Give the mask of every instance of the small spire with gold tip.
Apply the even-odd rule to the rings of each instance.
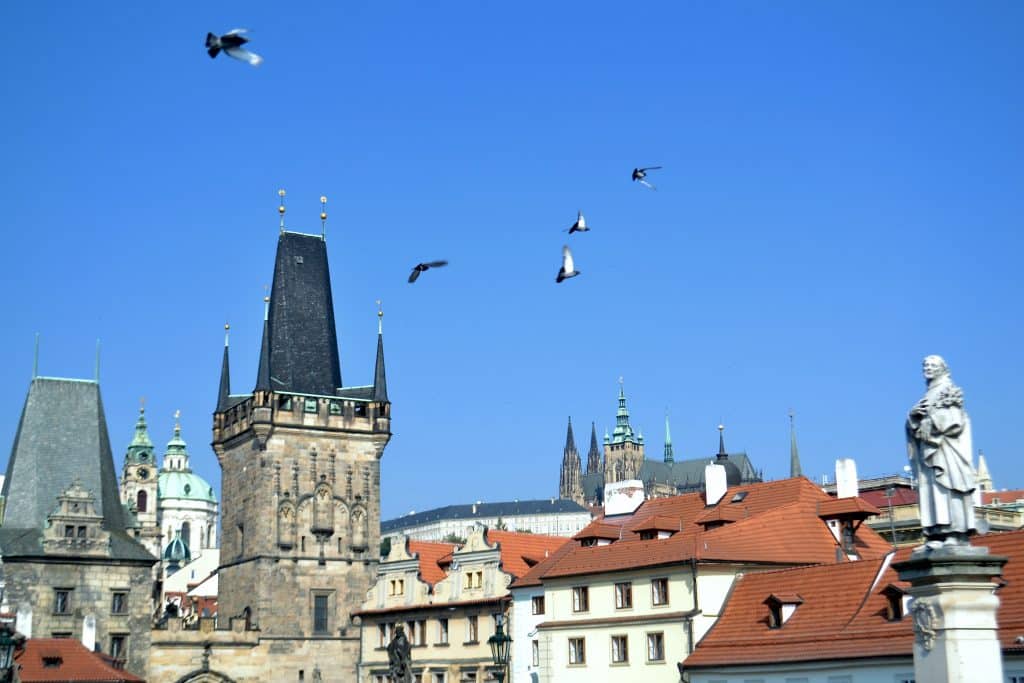
[[[382,300],[378,299],[376,302],[378,306],[378,334],[381,335],[382,333],[382,319],[383,317]]]
[[[226,322],[224,326],[225,334],[225,347],[229,347],[229,335],[230,325]]]
[[[286,213],[285,203],[284,199],[286,195],[286,191],[283,189],[279,189],[278,194],[280,199],[280,203],[278,209],[279,214],[280,218],[280,231],[282,234],[285,230],[285,211]]]
[[[269,287],[266,285],[264,285],[265,295],[263,299],[265,305],[264,308],[264,321],[267,321],[269,317],[269,302],[270,304]]]
[[[322,195],[320,198],[321,204],[321,210],[320,217],[322,224],[322,240],[326,241],[326,226],[327,214],[326,209],[327,197]]]

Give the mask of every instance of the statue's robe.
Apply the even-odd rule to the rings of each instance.
[[[976,531],[973,493],[976,487],[976,477],[972,462],[972,445],[970,420],[962,405],[944,405],[943,395],[956,390],[948,375],[934,379],[920,403],[925,406],[925,416],[917,415],[912,412],[907,421],[908,450],[918,481],[919,502],[922,528],[926,537],[943,539],[951,534],[966,534]]]

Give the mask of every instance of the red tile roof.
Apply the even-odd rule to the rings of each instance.
[[[982,492],[982,498],[983,504],[988,505],[997,504],[993,501],[998,500],[1000,504],[1004,504],[1013,503],[1019,500],[1024,500],[1024,489],[1016,490],[988,491]]]
[[[416,554],[418,558],[420,575],[423,580],[432,586],[446,577],[446,573],[441,565],[450,562],[450,555],[457,546],[447,543],[432,542],[408,539],[407,549],[410,554]]]
[[[138,677],[122,669],[117,669],[109,664],[109,658],[97,653],[90,652],[81,642],[71,639],[47,639],[33,638],[25,641],[25,648],[14,657],[20,667],[19,679],[25,683],[68,683],[77,682],[108,683],[144,683],[144,679]],[[59,663],[57,666],[45,666],[44,659]]]
[[[516,578],[523,576],[534,566],[546,559],[554,552],[571,540],[569,538],[526,533],[495,530],[488,530],[486,534],[486,542],[499,544],[502,569]]]
[[[886,619],[890,587],[907,588],[891,567],[891,561],[907,559],[912,549],[902,549],[894,556],[828,566],[817,566],[753,573],[738,578],[719,619],[684,662],[686,668],[893,656],[912,656],[913,637],[912,620],[909,616],[895,622]],[[998,614],[1001,642],[1004,648],[1018,647],[1014,640],[1024,633],[1024,534],[1024,530],[976,537],[973,544],[988,547],[991,554],[1010,557],[1003,573],[1004,585],[999,590],[1000,606]],[[781,628],[769,628],[765,599],[771,595],[799,595],[803,602]]]
[[[894,487],[894,494],[892,498],[892,505],[897,506],[913,504],[917,504],[918,500],[917,490],[901,486]],[[873,489],[861,491],[858,496],[871,504],[881,509],[887,509],[889,506],[889,498],[885,496],[886,489]]]
[[[807,478],[799,478],[730,487],[717,505],[710,508],[705,505],[703,493],[696,493],[645,501],[633,514],[595,520],[575,538],[604,537],[613,528],[621,529],[621,539],[608,545],[584,547],[574,542],[567,551],[544,563],[513,585],[517,587],[548,578],[608,572],[682,563],[691,560],[800,564],[834,562],[838,544],[825,522],[818,518],[818,506],[831,498]],[[855,541],[862,557],[881,557],[890,547],[872,530],[863,526],[856,532]],[[647,526],[654,517],[663,525],[668,520],[681,531],[666,539],[641,540],[636,531]],[[731,522],[706,531],[700,521],[716,518]],[[744,491],[748,494],[740,501],[731,502],[735,494]]]
[[[821,502],[819,506],[819,516],[823,518],[834,518],[847,517],[864,519],[869,516],[880,514],[879,508],[859,497],[848,497],[839,499],[835,498]]]

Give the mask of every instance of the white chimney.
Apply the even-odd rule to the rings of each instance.
[[[95,651],[96,637],[96,617],[90,614],[83,617],[82,635],[81,640],[82,644],[91,652]]]
[[[645,500],[643,482],[639,480],[624,480],[605,485],[604,506],[606,516],[633,513]]]
[[[33,612],[31,607],[19,607],[16,614],[16,619],[15,630],[28,638],[32,638],[32,630]]]
[[[705,468],[706,505],[712,505],[717,504],[724,495],[727,489],[726,469],[721,465],[710,463]]]
[[[857,472],[855,462],[852,458],[837,459],[835,467],[836,473],[836,484],[837,498],[843,498],[856,497],[859,493]]]

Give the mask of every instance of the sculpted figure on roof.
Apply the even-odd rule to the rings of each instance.
[[[970,421],[964,408],[962,390],[952,382],[948,366],[940,356],[930,355],[923,360],[923,373],[927,386],[925,394],[910,410],[906,424],[909,457],[918,482],[921,522],[928,548],[965,544],[969,535],[976,532],[973,495],[976,485],[975,471],[972,462],[972,445]]]

